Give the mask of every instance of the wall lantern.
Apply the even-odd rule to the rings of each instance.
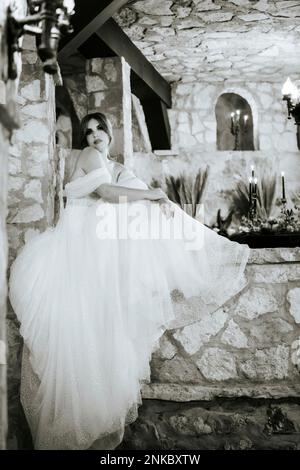
[[[282,88],[282,92],[283,98],[287,103],[288,115],[288,119],[294,118],[295,122],[295,125],[297,125],[297,141],[299,151],[300,149],[300,95],[300,91],[298,87],[288,78],[284,84]]]
[[[74,0],[27,0],[28,8],[28,16],[20,19],[13,16],[12,10],[8,6],[7,29],[8,57],[8,77],[12,80],[17,79],[17,70],[14,58],[14,53],[22,50],[19,44],[19,38],[24,34],[31,34],[36,36],[37,53],[43,64],[43,69],[46,73],[53,74],[58,73],[57,54],[58,44],[62,35],[72,32],[72,27],[70,23],[70,17],[74,12]]]

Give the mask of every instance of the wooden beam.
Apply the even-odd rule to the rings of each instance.
[[[127,62],[135,73],[165,104],[170,109],[172,104],[171,97],[171,91],[170,84],[166,81],[146,58],[143,54],[133,43],[129,38],[113,19],[110,19],[100,28],[96,32],[96,34],[117,56],[124,57]]]
[[[60,45],[59,60],[62,70],[75,52],[79,51],[85,58],[90,59],[98,57],[109,57],[116,56],[123,57],[131,68],[131,78],[132,92],[139,98],[144,109],[145,117],[153,150],[158,150],[170,149],[170,128],[166,109],[172,106],[170,85],[159,73],[111,17],[119,9],[128,1],[88,0],[76,0],[75,11],[75,17],[72,23],[74,27],[74,33],[61,41]]]
[[[63,38],[60,42],[58,57],[59,61],[63,61],[74,52],[117,11],[129,1],[127,0],[75,0],[75,13],[71,20],[71,22],[74,28],[74,33]]]
[[[143,109],[151,143],[153,150],[167,150],[171,148],[171,131],[167,112],[167,108],[165,104],[135,72],[131,71],[131,85],[132,93],[139,98],[141,104]]]
[[[169,150],[171,147],[171,142],[170,127],[165,103],[155,96],[150,99],[141,101],[142,106],[144,111],[146,124],[147,126],[152,147],[152,150]]]

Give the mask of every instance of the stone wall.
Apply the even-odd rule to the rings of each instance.
[[[235,82],[231,79],[223,83],[193,82],[183,81],[173,85],[173,106],[169,113],[172,127],[172,144],[174,149],[201,152],[211,152],[216,150],[216,122],[215,107],[219,96],[225,93],[235,93],[247,100],[252,110],[254,129],[255,150],[274,152],[297,152],[297,145],[295,133],[294,122],[287,120],[286,104],[282,99],[281,89],[283,83],[257,82]],[[228,116],[228,125],[230,128],[230,116]]]
[[[132,134],[147,137],[143,114],[131,94],[130,81],[130,68],[123,58],[100,58],[85,60],[79,53],[72,69],[63,69],[63,77],[64,87],[71,100],[73,107],[73,113],[66,115],[62,114],[57,123],[59,131],[59,145],[65,148],[69,147],[69,154],[65,153],[65,183],[74,168],[80,146],[79,141],[73,143],[73,148],[71,152],[68,123],[75,118],[80,121],[87,113],[100,112],[106,114],[112,123],[113,129],[113,140],[110,150],[111,157],[120,162],[126,162],[130,167],[133,150],[133,141]],[[61,93],[58,97],[58,105],[62,110],[68,108],[66,97]],[[132,130],[132,99],[134,104],[134,127]],[[148,137],[147,146],[138,147],[144,150],[151,150]]]
[[[112,57],[114,58],[94,59],[87,61],[86,76],[86,82],[88,105],[88,112],[94,112],[99,111],[105,113],[112,122],[114,138],[110,151],[112,155],[120,162],[129,161],[132,155],[132,130],[131,99],[130,76],[130,67],[125,61],[123,57]]]
[[[36,48],[34,38],[25,35],[22,54],[23,66],[17,101],[19,106],[21,121],[21,127],[13,134],[9,162],[9,210],[7,219],[10,242],[10,259],[12,260],[26,239],[36,232],[40,232],[53,223],[54,213],[54,201],[56,182],[55,123],[55,89],[52,77],[44,73],[36,54]]]
[[[6,366],[7,358],[6,318],[7,280],[6,276],[7,272],[8,258],[8,240],[6,227],[8,179],[8,162],[9,140],[13,131],[19,124],[18,110],[16,104],[16,95],[21,69],[21,63],[20,54],[16,53],[14,57],[17,75],[15,80],[8,79],[8,62],[6,30],[7,8],[10,6],[15,17],[22,17],[26,14],[27,4],[25,0],[21,0],[17,2],[10,0],[3,0],[0,5],[0,169],[1,167],[0,176],[0,449],[6,449],[7,427],[7,385],[6,374],[7,370]]]
[[[227,450],[270,449],[293,450],[299,449],[300,415],[300,323],[299,310],[300,288],[300,248],[290,249],[276,249],[251,250],[250,262],[247,267],[248,287],[214,313],[189,326],[183,326],[186,321],[197,317],[197,298],[186,300],[178,293],[176,309],[179,317],[160,340],[159,348],[153,353],[151,365],[151,383],[143,385],[142,393],[143,401],[137,421],[126,428],[124,439],[118,449]]]
[[[144,398],[159,399],[175,401],[206,400],[222,396],[275,397],[300,396],[300,358],[299,354],[300,326],[299,308],[300,290],[300,249],[277,248],[275,249],[251,250],[251,257],[246,270],[248,285],[245,289],[215,312],[196,321],[199,299],[193,298],[186,300],[179,291],[175,299],[175,312],[177,316],[170,329],[161,339],[159,349],[153,354],[151,366],[153,383],[144,385],[143,394]]]
[[[20,128],[13,133],[9,153],[8,204],[7,227],[9,246],[9,267],[19,251],[27,240],[54,224],[55,218],[56,190],[56,174],[59,173],[57,153],[55,147],[55,90],[53,78],[43,72],[40,61],[37,56],[35,42],[31,36],[24,36],[22,59],[23,63],[17,98],[17,102],[20,118]],[[8,445],[10,449],[21,447],[22,429],[26,427],[26,423],[22,415],[19,400],[20,373],[21,363],[22,341],[18,330],[19,324],[9,302],[7,318],[7,329],[9,353],[8,370],[8,398],[9,424]],[[56,207],[59,208],[59,200]]]
[[[152,0],[147,2],[138,1],[127,4],[115,14],[115,19],[134,43],[165,79],[172,83],[173,93],[173,106],[169,111],[172,135],[172,151],[177,157],[160,159],[154,155],[148,156],[139,155],[135,160],[141,178],[147,178],[154,173],[152,166],[156,168],[158,177],[167,166],[163,162],[167,160],[171,174],[176,174],[183,169],[192,174],[200,167],[210,164],[211,169],[205,201],[206,223],[213,223],[218,209],[223,209],[223,215],[228,211],[228,204],[225,200],[235,185],[236,177],[248,178],[250,165],[254,163],[260,178],[266,170],[276,172],[279,178],[281,170],[285,171],[289,198],[294,190],[299,191],[299,152],[296,145],[296,131],[293,120],[287,121],[286,103],[282,101],[281,88],[288,75],[294,81],[299,80],[298,49],[300,30],[298,26],[299,3],[286,1],[270,2],[263,0],[254,2],[241,0],[225,1],[200,0],[180,2]],[[235,93],[246,99],[253,111],[255,152],[217,152],[215,104],[222,93]],[[228,114],[228,127],[231,119]],[[140,146],[137,150],[144,153]]]
[[[126,429],[123,442],[116,450],[137,450],[154,449],[183,451],[204,450],[299,450],[300,414],[299,400],[259,400],[243,398],[237,399],[222,399],[207,401],[195,401],[187,403],[177,403],[158,400],[144,400],[142,405],[139,409],[139,416],[137,421]]]
[[[287,120],[286,104],[281,99],[281,83],[237,83],[226,86],[222,83],[180,82],[173,85],[173,108],[168,110],[171,127],[172,147],[168,155],[162,157],[150,152],[134,152],[133,166],[141,178],[150,183],[153,177],[162,183],[166,174],[178,175],[182,172],[192,176],[200,169],[209,168],[209,175],[204,200],[205,223],[210,225],[215,222],[218,208],[222,210],[223,215],[227,214],[232,193],[239,181],[247,182],[250,175],[250,166],[255,164],[256,174],[258,178],[268,175],[277,175],[277,206],[281,195],[280,172],[285,171],[288,203],[300,192],[300,177],[299,152],[297,148],[296,129],[293,120]],[[248,101],[252,109],[254,125],[255,151],[217,151],[217,128],[215,112],[215,106],[220,95],[226,92],[238,93]],[[273,216],[279,211],[275,203]],[[228,126],[230,121],[228,116]]]

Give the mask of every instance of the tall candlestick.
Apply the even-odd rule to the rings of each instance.
[[[253,179],[254,177],[254,165],[251,165],[251,175]]]
[[[285,179],[284,177],[285,173],[283,172],[281,172],[282,186],[282,199],[284,200],[286,199],[285,194]]]

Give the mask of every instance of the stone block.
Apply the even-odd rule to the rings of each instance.
[[[41,181],[37,179],[34,179],[27,183],[24,189],[24,194],[25,198],[33,199],[34,200],[41,203],[43,202],[42,193],[41,188],[42,190]]]
[[[265,20],[269,19],[269,16],[263,13],[251,13],[244,15],[240,15],[237,17],[246,22],[253,22]]]
[[[22,208],[13,218],[10,223],[27,223],[34,222],[40,220],[44,217],[45,214],[43,208],[37,203],[30,206]]]
[[[273,283],[277,284],[292,281],[300,280],[300,264],[288,265],[280,264],[282,265],[269,265],[253,266],[249,266],[248,271],[251,276],[252,281],[256,283],[265,283],[263,284]]]
[[[252,341],[254,347],[258,347],[269,345],[274,345],[275,343],[282,342],[285,335],[294,330],[290,323],[280,318],[273,318],[269,320],[265,320],[261,323],[257,325],[252,325],[250,328],[250,334]]]
[[[300,322],[300,288],[295,287],[297,288],[290,289],[287,294],[287,299],[290,305],[289,307],[289,311],[292,316],[297,324],[299,324]]]
[[[205,344],[209,341],[211,337],[215,336],[224,326],[228,316],[226,312],[220,309],[215,312],[211,314],[206,316],[198,322],[187,326],[181,330],[177,331],[173,336],[177,340],[187,353],[191,355],[195,353]]]
[[[218,12],[214,13],[198,13],[198,17],[202,19],[205,23],[225,22],[231,21],[233,17],[234,16],[232,12]]]
[[[172,359],[175,355],[177,351],[176,347],[169,340],[166,335],[163,335],[160,340],[159,343],[159,349],[154,353],[157,358],[164,360],[168,360]]]
[[[251,286],[246,292],[239,297],[234,312],[235,314],[248,319],[248,320],[252,320],[258,317],[267,313],[274,312],[279,308],[278,300],[274,296],[274,292],[263,287],[259,287]]]
[[[29,116],[40,119],[45,119],[47,116],[47,105],[45,102],[41,102],[43,103],[29,104],[25,105],[22,109],[22,113]]]
[[[33,80],[32,82],[25,86],[21,87],[20,93],[22,97],[28,100],[32,101],[36,101],[41,99],[41,84],[40,80]]]
[[[252,358],[240,364],[240,369],[247,379],[265,381],[288,378],[289,358],[289,347],[285,345],[280,345],[278,346],[267,349],[257,350]]]
[[[9,162],[9,174],[12,175],[16,175],[20,173],[21,171],[21,160],[18,158],[13,158],[11,155],[9,158],[8,164]]]
[[[176,354],[172,359],[166,360],[162,363],[158,362],[154,359],[151,363],[151,370],[152,372],[151,377],[153,380],[165,383],[171,383],[175,382],[179,383],[190,382],[199,382],[200,375],[195,364],[182,357]]]
[[[48,141],[49,130],[45,122],[33,119],[29,119],[27,122],[23,123],[22,127],[15,132],[16,139],[25,143],[43,143]]]
[[[98,91],[103,91],[107,89],[107,87],[103,80],[97,75],[87,75],[86,80],[86,85],[88,93],[90,93]]]
[[[247,348],[248,346],[248,341],[247,337],[240,328],[237,323],[233,320],[231,319],[228,324],[227,328],[226,329],[222,335],[221,339],[223,343],[227,344],[236,348]]]
[[[202,11],[208,11],[217,10],[221,9],[221,5],[218,5],[211,0],[194,0],[194,2],[196,6],[196,10],[201,12]]]
[[[8,190],[11,191],[16,191],[20,190],[25,182],[25,178],[17,176],[12,176],[10,175],[8,179]]]
[[[212,381],[221,381],[238,378],[237,372],[235,358],[233,354],[222,349],[216,347],[212,347],[205,350],[200,359],[197,360],[196,363],[200,371],[207,380]]]
[[[147,2],[142,1],[138,1],[134,3],[133,8],[138,11],[142,13],[151,15],[152,16],[171,15],[173,14],[170,8],[173,4],[173,2],[168,0],[163,2],[159,2],[159,3],[155,0],[147,0]]]

